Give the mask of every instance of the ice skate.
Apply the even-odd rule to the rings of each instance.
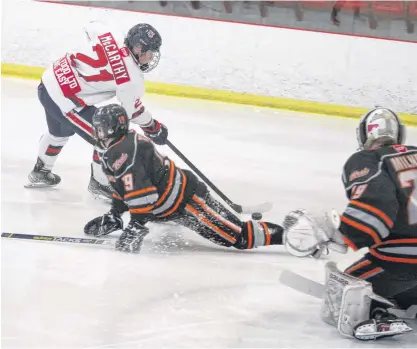
[[[51,170],[46,169],[42,160],[39,157],[35,166],[32,172],[28,175],[29,183],[25,184],[25,188],[43,188],[54,187],[61,182],[61,178],[57,175],[52,173]]]

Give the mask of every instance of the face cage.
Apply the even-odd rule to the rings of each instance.
[[[151,61],[145,64],[140,65],[139,57],[131,52],[132,56],[134,59],[136,63],[140,68],[142,72],[147,73],[153,70],[159,63],[159,62],[161,55],[159,51],[151,51],[153,52],[153,56]]]
[[[159,62],[161,55],[159,51],[151,51],[153,52],[153,56],[151,61],[145,64],[141,65],[140,66],[140,70],[141,68],[142,72],[147,73],[153,70],[159,63]]]
[[[107,149],[109,143],[113,138],[111,135],[112,131],[111,129],[106,132],[104,128],[100,125],[93,127],[92,135],[93,137],[96,141],[100,148],[105,149]]]
[[[404,135],[405,130],[403,126],[400,121],[396,118],[398,127],[397,131],[397,135],[396,137],[389,135],[382,135],[377,139],[366,136],[366,124],[367,116],[360,122],[360,124],[356,130],[357,136],[357,141],[359,146],[358,150],[367,150],[371,148],[374,143],[379,141],[386,142],[383,144],[389,144],[390,141],[392,144],[401,143],[405,142]]]

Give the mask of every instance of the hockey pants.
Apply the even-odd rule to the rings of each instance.
[[[94,146],[96,142],[93,136],[92,119],[97,108],[94,106],[86,106],[77,112],[73,111],[69,112],[64,115],[58,105],[53,101],[42,82],[38,85],[38,97],[45,110],[46,119],[48,128],[48,132],[41,138],[38,155],[48,169],[52,168],[61,150],[71,136],[77,134],[90,144]],[[108,182],[106,177],[102,171],[100,161],[100,152],[98,148],[94,148],[92,170],[94,178],[102,184],[107,186]]]
[[[417,304],[417,238],[388,240],[376,245],[372,246],[364,257],[346,269],[345,272],[354,276],[368,281],[372,283],[374,292],[388,299],[391,299],[397,302],[399,306],[406,308],[411,305]]]

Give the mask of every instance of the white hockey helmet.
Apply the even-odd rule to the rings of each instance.
[[[357,138],[360,150],[367,150],[377,143],[380,145],[401,144],[405,143],[406,131],[406,127],[402,124],[398,115],[390,109],[379,107],[377,107],[362,116],[357,131]]]

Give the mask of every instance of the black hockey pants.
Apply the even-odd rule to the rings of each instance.
[[[396,239],[385,241],[377,245],[372,246],[364,257],[345,270],[345,272],[354,276],[368,281],[372,283],[374,292],[388,299],[392,299],[400,306],[406,308],[411,305],[417,304],[417,239]]]

